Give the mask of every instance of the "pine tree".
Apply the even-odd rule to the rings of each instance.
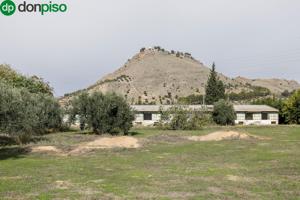
[[[225,88],[223,82],[220,80],[219,79],[216,71],[215,70],[215,63],[213,63],[209,78],[208,79],[206,87],[206,103],[209,104],[213,104],[219,100],[221,99],[225,99]]]

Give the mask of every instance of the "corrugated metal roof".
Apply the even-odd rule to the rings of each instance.
[[[211,105],[204,106],[202,105],[134,105],[130,106],[136,111],[145,112],[157,112],[161,110],[165,111],[175,106],[178,107],[188,110],[206,110],[211,111],[213,110],[213,106]]]
[[[161,110],[165,111],[166,110],[170,109],[170,108],[175,106],[178,107],[188,110],[201,110],[212,111],[213,109],[213,105],[204,105],[206,106],[200,105],[133,105],[131,106],[135,111],[144,112],[157,112]],[[278,110],[272,107],[265,105],[234,105],[234,110],[237,112],[278,112]]]
[[[234,110],[237,112],[278,112],[278,109],[276,109],[272,107],[265,105],[234,105]]]

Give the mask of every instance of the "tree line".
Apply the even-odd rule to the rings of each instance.
[[[27,77],[16,72],[6,65],[0,65],[0,133],[12,136],[20,143],[27,140],[31,135],[41,135],[53,131],[62,130],[65,126],[77,122],[80,126],[81,130],[89,129],[98,134],[108,133],[113,134],[117,134],[121,133],[128,134],[134,119],[134,112],[124,98],[114,93],[109,93],[105,94],[98,92],[91,93],[83,92],[79,95],[71,100],[70,104],[66,109],[62,109],[52,93],[52,88],[40,78],[36,77]],[[207,124],[215,123],[222,125],[234,125],[235,115],[232,104],[228,99],[225,93],[225,88],[224,83],[220,80],[213,64],[205,89],[205,103],[215,105],[212,114],[189,111],[178,108],[173,108],[167,111],[162,112],[162,117],[161,124],[164,128],[173,129],[198,129]],[[279,109],[280,123],[296,124],[300,124],[300,89],[286,99],[270,98],[263,98],[252,102],[252,104],[266,104]],[[193,96],[194,100],[200,101],[204,99]],[[63,119],[65,115],[69,116],[66,124]]]

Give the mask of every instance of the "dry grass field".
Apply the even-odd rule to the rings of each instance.
[[[220,127],[208,128],[198,131],[171,131],[152,129],[137,129],[132,131],[130,137],[122,137],[98,136],[86,133],[74,132],[50,134],[39,138],[35,138],[35,142],[22,146],[11,145],[0,148],[0,199],[300,199],[300,126],[275,126],[273,127]],[[192,136],[203,136],[216,131],[230,131],[228,130],[253,136],[254,137],[234,137],[216,141],[188,140]]]

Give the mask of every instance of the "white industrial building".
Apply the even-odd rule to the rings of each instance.
[[[278,114],[278,110],[272,107],[265,105],[234,105],[234,109],[236,114],[235,124],[240,125],[274,125],[278,124],[279,119]],[[175,105],[132,105],[131,107],[135,112],[135,116],[134,125],[152,126],[159,122],[161,118],[161,111],[165,111],[169,109]],[[213,105],[176,105],[176,107],[180,107],[187,110],[203,112],[213,112]]]
[[[267,125],[278,124],[279,121],[278,110],[272,107],[265,105],[236,105],[235,104],[234,109],[236,113],[236,117],[235,124],[246,125]]]

